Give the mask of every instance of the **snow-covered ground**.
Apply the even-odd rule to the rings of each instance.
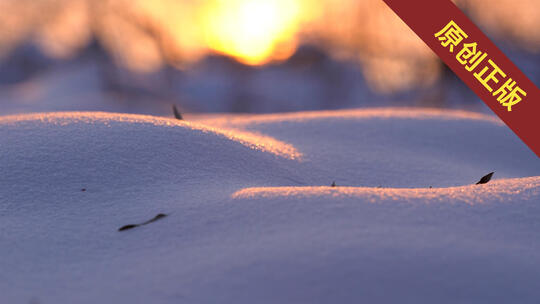
[[[380,109],[241,116],[228,115],[188,116],[188,122],[149,116],[81,112],[0,116],[0,303],[247,303],[537,303],[540,298],[540,239],[537,234],[540,223],[540,161],[512,132],[494,117],[470,112],[388,108]],[[118,231],[124,225],[146,222],[161,212],[167,217],[140,227]],[[484,175],[495,170],[494,180],[484,185],[473,185]]]

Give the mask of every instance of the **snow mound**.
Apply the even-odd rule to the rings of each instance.
[[[257,180],[261,183],[268,178],[259,172],[272,168],[278,173],[280,165],[278,158],[295,159],[301,155],[289,145],[270,138],[251,133],[218,129],[181,121],[144,116],[97,113],[58,113],[54,114],[38,114],[0,118],[0,133],[2,181],[2,185],[27,188],[22,192],[45,191],[54,195],[61,190],[84,188],[94,189],[113,188],[116,192],[151,186],[194,184],[225,180],[229,183],[236,181]],[[2,190],[14,191],[12,187]]]
[[[302,163],[297,166],[303,178],[294,186],[330,185],[333,181],[342,186],[385,187],[410,187],[419,188],[460,186],[477,182],[484,175],[495,170],[495,178],[516,178],[540,175],[540,163],[535,155],[503,124],[496,117],[474,113],[460,111],[399,108],[383,108],[379,109],[307,112],[274,115],[234,116],[200,119],[202,123],[219,127],[235,128],[262,133],[292,144],[304,155]]]
[[[299,113],[283,115],[205,117],[194,123],[147,116],[97,113],[38,114],[0,118],[0,303],[152,303],[400,303],[535,303],[540,296],[540,245],[537,234],[540,217],[540,169],[537,157],[503,126],[491,117],[461,112],[444,113],[430,110],[387,109],[382,110]],[[119,232],[121,226],[146,222],[161,212],[167,216],[150,224]],[[495,170],[495,180],[485,185],[473,185],[482,175]],[[338,187],[328,187],[334,179]]]
[[[327,186],[315,187],[264,187],[246,188],[233,193],[232,198],[237,199],[277,199],[281,198],[298,199],[330,199],[353,198],[363,201],[374,203],[378,203],[396,201],[418,203],[446,202],[457,203],[463,203],[471,205],[497,202],[502,203],[511,201],[517,198],[521,201],[534,201],[540,197],[540,177],[530,177],[528,178],[500,179],[483,186],[471,185],[458,187],[421,189],[417,188],[386,188],[360,187],[331,187]]]
[[[540,216],[540,176],[520,179],[501,179],[485,185],[435,189],[390,189],[333,187],[290,187],[243,189],[233,195],[234,207],[249,214],[249,231],[239,232],[245,239],[256,238],[257,242],[246,244],[238,253],[247,251],[244,267],[237,266],[236,279],[231,283],[220,282],[220,295],[229,300],[236,299],[227,291],[239,285],[244,286],[242,296],[253,299],[260,294],[265,303],[506,303],[512,302],[535,303],[540,296],[537,284],[540,279],[540,243],[537,235]]]

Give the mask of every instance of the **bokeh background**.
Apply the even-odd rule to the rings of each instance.
[[[381,0],[44,0],[0,0],[0,115],[33,112],[66,111],[103,111],[165,115],[171,115],[171,104],[175,104],[184,112],[235,112],[258,113],[367,107],[408,106],[455,108],[484,112],[489,110],[423,43]],[[540,82],[540,0],[455,0],[459,5],[537,86]]]

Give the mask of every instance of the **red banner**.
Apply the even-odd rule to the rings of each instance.
[[[456,5],[449,0],[383,0],[443,61],[446,65],[468,85],[488,106],[495,113],[540,157],[540,95],[540,91],[489,39]]]

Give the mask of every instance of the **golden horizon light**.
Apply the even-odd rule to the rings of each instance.
[[[296,45],[296,35],[304,14],[300,2],[296,0],[231,0],[229,1],[214,1],[207,4],[203,10],[202,25],[207,46],[213,51],[229,55],[246,64],[255,65],[263,64],[273,59],[285,59],[294,52]]]

